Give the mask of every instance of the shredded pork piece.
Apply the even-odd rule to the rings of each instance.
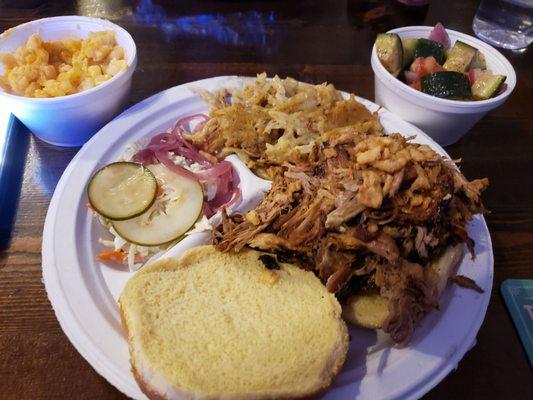
[[[477,285],[475,281],[463,275],[457,275],[452,278],[453,282],[459,286],[465,288],[474,290],[479,293],[484,293],[483,289]]]
[[[438,306],[437,274],[430,268],[425,268],[417,263],[412,263],[404,259],[394,264],[383,264],[378,267],[376,273],[376,284],[380,289],[381,294],[389,299],[389,314],[384,323],[383,329],[390,334],[392,339],[401,347],[408,344],[419,320],[428,312]]]

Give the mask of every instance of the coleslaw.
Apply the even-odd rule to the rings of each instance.
[[[177,175],[198,181],[201,185],[204,194],[203,211],[193,227],[186,234],[211,230],[209,218],[222,208],[230,206],[240,200],[240,191],[237,178],[230,163],[209,158],[202,154],[184,138],[184,135],[191,135],[198,131],[207,122],[208,117],[202,114],[196,114],[179,120],[174,127],[166,132],[156,135],[147,143],[129,143],[126,147],[120,160],[126,162],[134,162],[144,165],[161,164]],[[147,246],[134,243],[123,238],[116,230],[111,219],[105,217],[89,206],[101,224],[112,237],[100,237],[98,242],[106,248],[97,255],[98,259],[104,262],[120,263],[128,266],[130,271],[136,271],[151,259],[155,259],[168,249],[183,239],[183,235],[172,241],[156,246]],[[164,182],[158,181],[158,192],[154,201],[148,210],[140,216],[142,224],[149,224],[154,215],[165,213],[172,202],[178,201],[177,194],[166,188]]]

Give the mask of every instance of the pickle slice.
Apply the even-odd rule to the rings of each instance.
[[[202,210],[203,202],[203,193],[201,185],[196,181],[176,174],[160,163],[147,166],[156,178],[163,190],[163,200],[157,200],[151,208],[141,215],[131,219],[112,222],[113,227],[122,238],[132,243],[144,246],[159,246],[178,239],[193,226]]]
[[[151,207],[156,197],[158,189],[157,181],[152,172],[147,168],[140,164],[131,162],[115,162],[104,167],[95,173],[91,179],[88,186],[87,191],[89,202],[93,209],[100,214],[105,217],[112,220],[123,220],[133,218],[142,214]]]

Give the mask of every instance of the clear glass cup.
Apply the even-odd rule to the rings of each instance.
[[[482,0],[473,21],[473,29],[476,35],[481,39],[495,46],[513,50],[518,50],[527,48],[533,41],[533,0]]]

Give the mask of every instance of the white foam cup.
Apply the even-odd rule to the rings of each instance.
[[[27,39],[33,34],[38,34],[44,41],[71,40],[77,38],[87,38],[89,33],[104,30],[113,30],[118,45],[124,48],[128,67],[107,81],[91,89],[71,95],[52,98],[32,98],[7,93],[0,88],[0,108],[9,110],[31,130],[39,138],[53,145],[72,147],[81,146],[104,125],[120,112],[127,102],[131,86],[131,79],[137,63],[136,46],[130,34],[121,27],[106,20],[96,18],[77,16],[62,16],[37,20],[14,27],[0,35],[0,53],[10,53],[26,43]],[[0,74],[3,74],[3,66],[0,62]]]
[[[407,121],[412,123],[421,129],[441,145],[445,146],[456,142],[489,111],[503,104],[512,92],[516,84],[516,74],[512,66],[504,56],[491,46],[471,36],[446,28],[452,45],[457,39],[476,48],[482,52],[486,59],[487,69],[496,74],[506,75],[507,90],[495,97],[487,100],[475,101],[466,101],[452,100],[435,97],[421,92],[409,86],[389,73],[378,59],[375,44],[373,48],[371,58],[371,65],[374,72],[375,82],[375,102]],[[397,33],[402,39],[411,38],[427,38],[434,27],[422,26],[411,26],[392,30],[388,33]]]

